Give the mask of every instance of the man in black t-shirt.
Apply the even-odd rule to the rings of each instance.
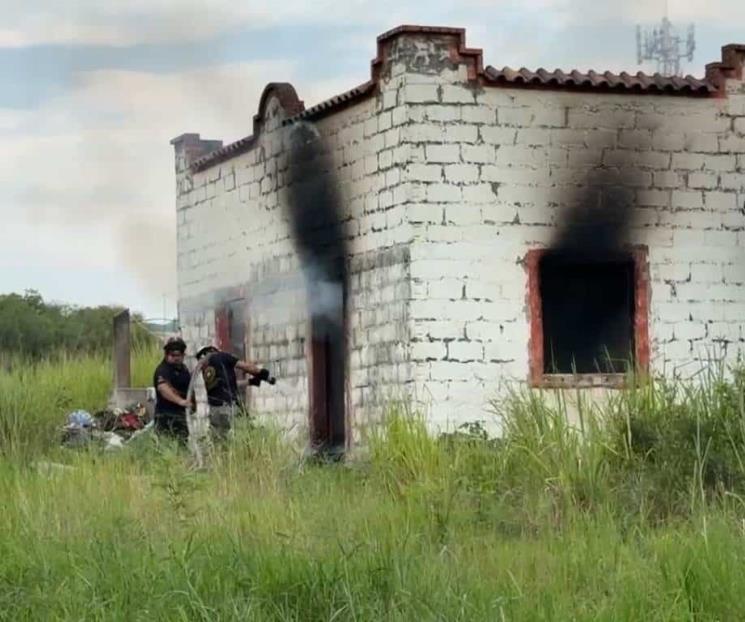
[[[191,377],[190,372],[183,362],[186,349],[186,344],[180,337],[169,338],[164,347],[164,358],[154,372],[153,382],[156,392],[156,400],[154,421],[156,432],[175,437],[184,444],[188,438],[188,428],[186,418],[186,408],[189,404],[186,398]]]
[[[272,383],[274,380],[267,369],[258,367],[256,364],[241,360],[230,353],[221,351],[213,346],[206,346],[197,351],[196,358],[201,363],[210,409],[210,425],[218,438],[226,438],[232,426],[232,420],[242,405],[236,374],[236,369],[243,371],[252,376],[250,384],[259,384],[262,380]]]

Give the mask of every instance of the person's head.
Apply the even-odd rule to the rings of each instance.
[[[167,363],[176,364],[183,363],[185,352],[187,347],[185,342],[179,337],[170,337],[164,345],[164,357]]]
[[[211,353],[219,351],[217,348],[210,344],[202,347],[197,351],[196,355],[196,359],[199,360]]]

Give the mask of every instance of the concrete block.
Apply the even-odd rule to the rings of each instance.
[[[567,108],[542,105],[534,108],[533,113],[532,125],[535,127],[552,127],[559,128],[566,127],[567,123]]]
[[[482,182],[491,182],[499,184],[506,183],[529,185],[536,185],[552,176],[557,179],[560,175],[559,171],[551,171],[547,168],[543,169],[539,168],[538,169],[517,167],[509,167],[483,164],[481,168],[481,174],[480,178]],[[573,180],[581,184],[585,179],[584,171],[577,175],[575,170]]]
[[[570,127],[586,129],[605,128],[614,130],[627,129],[632,129],[636,121],[636,113],[632,110],[627,110],[608,108],[597,110],[589,110],[585,108],[570,108],[568,112],[569,116],[567,125]]]
[[[446,142],[471,144],[477,142],[478,138],[478,127],[474,125],[460,124],[451,124],[445,126],[442,140]]]
[[[679,191],[673,190],[671,196],[671,204],[673,208],[680,209],[700,209],[704,207],[703,193],[699,191]]]
[[[480,207],[476,204],[464,203],[460,205],[448,205],[445,209],[445,221],[454,225],[471,225],[480,223],[482,220],[482,215]]]
[[[652,136],[652,148],[656,150],[677,152],[685,150],[685,136],[681,133],[673,133],[663,130],[658,131],[653,131]]]
[[[719,183],[722,190],[728,190],[745,193],[745,171],[741,172],[731,173],[723,173],[721,174]]]
[[[407,221],[415,224],[420,223],[441,223],[444,218],[443,208],[439,205],[421,204],[412,204],[405,207]]]
[[[745,283],[745,263],[742,262],[734,264],[727,264],[722,269],[722,275],[725,282],[731,284],[736,284],[740,285]],[[740,318],[740,320],[745,319],[745,313]]]
[[[700,172],[693,172],[688,174],[688,187],[698,189],[712,189],[717,187],[719,177],[716,173]]]
[[[439,143],[443,142],[443,129],[440,125],[419,123],[406,126],[401,129],[404,142],[421,143]]]
[[[375,174],[378,170],[378,161],[377,154],[372,154],[364,157],[364,168],[365,174],[370,175]]]
[[[570,128],[564,129],[554,129],[550,130],[550,145],[557,147],[576,145],[585,145],[588,132],[576,128],[570,124]]]
[[[406,169],[406,175],[407,179],[412,181],[435,182],[443,181],[443,168],[441,165],[431,164],[422,164],[417,163],[413,164],[409,164]]]
[[[721,265],[716,263],[703,263],[695,262],[691,264],[690,270],[691,282],[698,283],[704,283],[708,284],[719,283],[723,282],[723,269]]]
[[[444,103],[458,103],[471,104],[475,103],[475,93],[472,89],[457,85],[446,85],[441,85],[441,101]]]
[[[437,203],[460,202],[462,197],[461,194],[461,189],[459,186],[446,183],[435,183],[427,185],[426,191],[427,202]]]
[[[704,231],[704,245],[707,246],[721,247],[732,246],[737,246],[738,240],[736,232],[728,231],[711,230],[711,231]]]
[[[493,145],[512,145],[516,143],[517,131],[516,129],[507,127],[485,126],[479,128],[479,133],[481,140],[485,143]]]
[[[528,147],[520,145],[512,146],[503,145],[497,148],[497,159],[496,161],[498,165],[507,166],[518,165],[523,164],[533,166],[541,165],[545,166],[549,166],[546,150],[541,147]]]
[[[619,135],[618,146],[622,148],[635,149],[639,150],[644,149],[648,149],[652,147],[652,132],[648,130],[641,130],[637,129],[633,130],[629,129],[627,130],[621,130]]]
[[[656,171],[653,175],[653,186],[657,188],[678,188],[684,186],[684,179],[682,175],[671,171]]]
[[[745,137],[733,135],[727,135],[729,136],[720,137],[719,142],[719,152],[724,153],[741,154],[745,152]]]
[[[417,342],[411,343],[410,347],[411,359],[415,361],[430,361],[443,360],[447,358],[447,348],[445,343],[440,341],[424,342]]]
[[[700,154],[683,153],[673,153],[671,167],[676,170],[681,170],[698,171],[703,170],[707,157]]]
[[[613,148],[617,147],[617,131],[609,130],[595,129],[597,130],[588,130],[585,135],[585,143],[589,149],[594,149]]]
[[[444,279],[433,280],[429,281],[427,290],[429,297],[433,299],[450,300],[462,299],[466,287],[466,283],[463,279],[443,278]]]
[[[690,341],[694,340],[703,339],[706,335],[706,325],[699,322],[693,322],[688,321],[684,322],[679,322],[675,328],[675,334],[677,339]]]
[[[731,192],[707,191],[709,192],[704,192],[704,201],[707,210],[719,211],[724,212],[737,209],[736,194]]]
[[[389,168],[393,166],[393,153],[391,149],[380,152],[378,156],[378,166],[379,170],[384,170]]]
[[[465,294],[466,298],[474,300],[493,300],[501,297],[502,289],[499,285],[476,278],[470,278],[465,285]]]
[[[364,137],[368,138],[378,133],[378,120],[377,116],[375,116],[366,120],[363,125],[363,129]]]
[[[473,376],[472,372],[467,364],[453,361],[442,361],[440,362],[433,362],[428,364],[429,368],[429,375],[430,379],[444,381],[472,380]]]
[[[475,106],[464,106],[460,108],[460,114],[463,121],[469,123],[494,125],[496,121],[496,113],[494,109],[481,105]]]
[[[392,113],[389,109],[385,112],[380,112],[377,117],[378,123],[378,132],[384,132],[392,128],[393,123],[392,120]],[[385,92],[383,95],[384,100],[389,99],[393,94],[394,100],[393,105],[395,105],[395,94],[391,92]],[[390,100],[387,107],[384,103],[384,107],[388,108],[392,108]]]
[[[497,197],[492,184],[484,183],[466,186],[462,190],[462,197],[464,202],[477,204],[482,203],[491,203],[495,202]]]
[[[471,164],[454,164],[452,165],[446,165],[444,168],[445,179],[451,183],[470,183],[477,182],[479,177],[479,171],[478,166]]]
[[[392,115],[392,125],[396,127],[400,126],[406,123],[409,119],[407,107],[402,105],[398,106],[391,111]]]
[[[669,207],[671,203],[671,192],[667,190],[647,189],[640,189],[636,191],[637,201],[638,204],[644,206]]]
[[[453,360],[464,362],[473,361],[481,361],[483,358],[483,348],[481,343],[464,341],[452,341],[447,344],[447,358]]]
[[[402,103],[435,103],[439,101],[439,89],[437,85],[431,84],[406,84],[402,90]]]
[[[685,144],[684,149],[689,152],[693,152],[716,153],[719,148],[719,141],[716,134],[694,133],[696,134],[687,134],[685,137]]]
[[[483,163],[488,164],[496,162],[496,154],[495,147],[488,145],[462,145],[460,148],[461,155],[464,162],[475,163]],[[449,161],[455,162],[459,160],[458,159]],[[457,146],[453,145],[454,146],[457,150]]]
[[[460,161],[460,146],[456,144],[451,144],[449,145],[427,145],[425,148],[426,160],[433,163],[455,163]]]
[[[424,119],[430,121],[440,123],[449,123],[459,121],[461,120],[461,107],[453,105],[431,105],[423,107]]]
[[[517,133],[516,142],[519,145],[534,146],[546,146],[550,144],[550,134],[545,129],[535,128],[537,129],[530,128],[532,129],[520,129]]]
[[[673,281],[680,282],[689,280],[691,271],[689,263],[669,263],[667,264],[653,264],[651,268],[651,275],[653,280]]]
[[[528,127],[531,125],[533,118],[533,109],[528,107],[513,108],[507,107],[499,107],[497,110],[497,116],[498,124],[502,126],[521,127]]]

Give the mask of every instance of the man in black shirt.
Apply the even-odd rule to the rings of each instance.
[[[154,421],[156,432],[177,438],[181,443],[186,443],[188,436],[188,428],[186,418],[186,408],[189,404],[186,398],[191,377],[190,372],[183,362],[186,349],[186,343],[179,337],[173,337],[168,340],[164,346],[164,358],[155,370],[153,378],[153,384],[156,390],[156,400]]]
[[[236,369],[244,371],[253,377],[248,383],[256,385],[263,380],[273,384],[274,380],[267,369],[258,367],[256,364],[241,360],[228,352],[220,351],[213,346],[205,346],[197,352],[196,357],[202,368],[210,409],[210,424],[217,437],[225,440],[232,426],[232,420],[242,405],[236,374]]]

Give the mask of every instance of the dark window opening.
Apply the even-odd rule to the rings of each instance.
[[[635,277],[634,260],[630,255],[588,259],[558,252],[549,252],[542,256],[539,263],[539,275],[543,341],[543,374],[604,374],[623,373],[634,368],[635,358],[634,310],[635,306]]]

